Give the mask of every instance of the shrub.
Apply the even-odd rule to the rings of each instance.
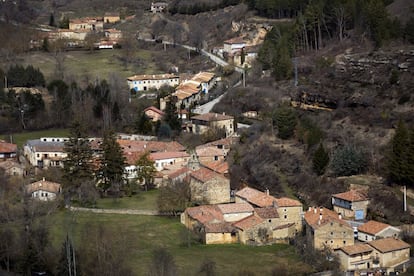
[[[365,172],[368,166],[368,161],[365,152],[361,149],[353,145],[346,145],[338,148],[335,151],[332,158],[331,168],[336,176],[348,176],[358,174]]]

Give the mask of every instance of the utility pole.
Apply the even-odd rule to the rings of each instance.
[[[407,190],[405,185],[404,187],[404,212],[408,211],[407,210]]]
[[[246,70],[247,69],[243,68],[243,74],[242,72],[243,80],[243,87],[246,87]]]

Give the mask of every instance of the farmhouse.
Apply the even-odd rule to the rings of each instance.
[[[210,130],[214,131],[215,130],[224,130],[226,137],[232,136],[235,132],[234,117],[229,115],[214,113],[200,114],[202,115],[193,116],[191,119],[191,124],[187,126],[189,132],[196,134],[203,134]]]
[[[369,200],[366,194],[366,191],[360,190],[351,190],[346,192],[332,195],[332,203],[334,211],[340,214],[345,218],[360,220],[365,219],[368,205],[369,204]]]
[[[246,46],[246,43],[243,38],[239,37],[235,37],[237,38],[234,38],[224,41],[224,44],[223,51],[227,53],[233,53],[240,50]]]
[[[318,208],[316,207],[310,207],[308,211],[304,215],[306,234],[308,242],[313,248],[320,250],[326,248],[337,249],[341,247],[354,244],[354,234],[353,229],[349,226],[347,222],[343,220],[340,214],[323,207]]]
[[[27,185],[26,186],[26,192],[33,198],[37,200],[45,201],[54,200],[61,191],[61,184],[53,182],[47,181],[43,178],[44,179]]]
[[[72,30],[79,30],[81,29],[91,31],[103,31],[103,22],[104,24],[103,18],[93,17],[87,17],[83,18],[75,19],[70,20],[69,25],[69,29]]]
[[[0,140],[0,160],[15,159],[17,158],[17,145],[15,144],[5,142]]]
[[[26,172],[24,166],[16,161],[9,159],[10,160],[2,161],[0,163],[0,169],[1,167],[4,171],[6,175],[13,176],[24,176]]]
[[[156,121],[160,121],[164,115],[164,112],[157,108],[153,106],[151,106],[144,109],[144,114],[145,114],[147,118],[151,119],[151,121],[156,122]]]
[[[31,165],[39,168],[58,167],[63,167],[63,160],[67,157],[67,153],[64,150],[64,142],[68,140],[68,138],[56,137],[44,137],[39,139],[33,140],[28,140],[24,146],[24,154],[27,159]]]
[[[104,15],[104,19],[103,19],[105,23],[115,23],[121,20],[120,18],[120,14],[115,12],[106,12]]]
[[[375,240],[381,238],[393,237],[396,238],[400,236],[401,232],[401,230],[393,226],[383,223],[372,220],[358,227],[358,239],[359,241],[363,241],[365,242]]]
[[[135,75],[127,78],[127,82],[130,90],[141,91],[146,91],[150,89],[159,89],[162,85],[170,86],[174,87],[178,85],[180,81],[178,76],[174,74],[160,74],[156,75],[155,74],[151,75]]]
[[[209,204],[226,203],[230,202],[230,183],[229,179],[218,173],[214,172],[214,171],[204,167],[203,167],[191,172],[189,175],[189,180],[188,180],[191,192],[191,201],[192,201],[204,204]]]

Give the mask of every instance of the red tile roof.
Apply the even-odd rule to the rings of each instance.
[[[228,173],[229,169],[229,166],[227,161],[214,161],[212,162],[206,163],[202,163],[202,165],[216,172],[221,174],[225,174]]]
[[[218,121],[234,119],[234,117],[228,115],[216,113],[207,113],[195,116],[194,116],[190,119],[195,120],[204,121],[208,122],[213,121]]]
[[[279,214],[277,210],[277,207],[266,207],[262,208],[256,208],[254,209],[257,215],[262,218],[265,219],[279,218]]]
[[[373,252],[373,248],[367,244],[365,243],[361,243],[363,244],[358,244],[347,246],[345,246],[338,249],[341,250],[345,253],[350,256],[360,254]]]
[[[17,145],[15,144],[5,142],[1,141],[0,142],[0,153],[12,153],[17,152]]]
[[[223,222],[224,220],[223,215],[220,211],[217,205],[201,205],[203,206],[191,207],[187,208],[185,211],[188,215],[190,217],[198,221],[203,224],[210,223],[219,222]]]
[[[278,207],[289,207],[302,206],[302,203],[297,200],[291,199],[292,198],[283,197],[281,198],[276,198],[276,202]]]
[[[144,109],[144,113],[145,112],[149,110],[153,110],[152,111],[161,115],[162,117],[164,114],[164,112],[157,108],[153,106],[149,106],[151,107],[146,107],[148,108]]]
[[[265,220],[255,215],[251,215],[251,216],[245,218],[241,220],[234,223],[233,222],[233,226],[242,230],[247,230],[263,222]]]
[[[202,157],[206,157],[223,156],[223,158],[226,154],[222,149],[218,149],[217,147],[212,146],[210,147],[196,147],[196,152],[197,156]]]
[[[371,235],[375,235],[388,227],[392,227],[390,225],[376,221],[372,220],[358,227],[358,231],[366,233]]]
[[[380,239],[369,242],[368,243],[368,244],[376,249],[381,252],[384,253],[410,248],[409,244],[401,240],[393,238],[383,238],[385,239]]]
[[[201,167],[201,168],[195,171],[191,172],[190,176],[195,179],[203,183],[204,183],[212,179],[217,178],[228,180],[224,176],[215,172],[214,171],[207,168]]]
[[[181,176],[183,176],[187,175],[190,171],[191,170],[187,167],[182,167],[182,168],[172,171],[169,173],[165,174],[169,179],[173,180]]]
[[[227,222],[220,222],[216,223],[208,223],[203,226],[205,226],[204,229],[206,233],[229,233],[234,232],[235,228],[233,227],[231,223]]]
[[[321,207],[319,208],[311,207],[306,213],[305,211],[304,218],[305,220],[308,225],[315,229],[328,223],[332,222],[336,222],[343,225],[344,226],[350,228],[350,227],[344,220],[339,218],[339,215],[335,212],[326,208]]]
[[[231,203],[227,204],[221,204],[217,205],[219,209],[223,214],[240,213],[249,213],[249,212],[253,213],[254,209],[250,204],[246,203]]]
[[[182,158],[191,157],[186,152],[180,151],[168,151],[164,152],[155,152],[150,154],[150,158],[155,161],[156,160],[160,160],[178,158]]]
[[[236,196],[241,198],[245,200],[250,203],[259,207],[266,207],[273,206],[276,202],[276,198],[273,197],[257,190],[249,187],[246,187],[236,193]]]
[[[39,181],[26,185],[26,191],[29,193],[33,193],[33,192],[41,190],[49,192],[56,193],[60,192],[61,184],[54,182],[47,181],[43,179]]]
[[[117,140],[124,152],[141,152],[148,151],[152,152],[169,151],[185,151],[185,147],[175,141],[168,142],[156,141],[145,141],[127,140],[119,139]]]
[[[346,201],[355,202],[360,201],[364,201],[368,200],[368,198],[366,194],[366,191],[358,190],[351,190],[343,193],[335,194],[332,196]]]

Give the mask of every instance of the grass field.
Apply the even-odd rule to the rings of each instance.
[[[127,69],[124,66],[118,57],[122,55],[121,49],[109,49],[111,50],[89,51],[71,51],[62,53],[64,56],[64,71],[66,76],[74,76],[75,78],[83,78],[87,76],[92,79],[98,78],[103,79],[108,79],[109,74],[115,73],[116,74],[123,78],[139,73],[144,73],[149,74],[155,72],[156,70],[151,59],[152,56],[150,51],[140,49],[135,52],[135,60],[140,61],[129,65]],[[38,51],[40,52],[31,52],[25,55],[20,56],[21,60],[21,64],[26,65],[32,64],[34,67],[38,67],[44,74],[47,82],[51,81],[54,76],[56,68],[56,63],[53,53],[48,53]]]
[[[153,210],[158,210],[157,204],[158,190],[154,189],[146,192],[140,192],[139,194],[129,197],[124,197],[119,199],[103,198],[98,199],[96,206],[97,208],[108,209],[130,209]]]
[[[292,246],[286,245],[278,245],[254,247],[235,244],[229,245],[204,245],[198,244],[186,247],[184,240],[185,227],[179,222],[179,218],[127,215],[94,214],[87,212],[79,212],[71,213],[67,211],[62,211],[53,217],[52,231],[56,246],[60,245],[68,229],[73,229],[73,234],[75,238],[75,243],[79,241],[79,237],[82,230],[86,225],[101,224],[119,231],[124,236],[131,237],[125,250],[128,255],[128,263],[137,275],[147,275],[148,266],[154,249],[161,247],[165,248],[173,255],[179,270],[179,275],[196,275],[201,263],[206,259],[210,259],[216,263],[218,275],[233,275],[242,270],[254,271],[256,275],[269,275],[272,269],[281,265],[296,272],[290,275],[299,275],[299,272],[309,272],[310,268],[299,260]]]
[[[37,139],[43,137],[66,137],[70,134],[68,129],[48,129],[50,130],[45,130],[28,132],[24,132],[20,133],[12,134],[12,142],[16,144],[20,149],[26,141],[32,139]],[[2,139],[4,139],[9,140],[11,136],[3,136]]]

